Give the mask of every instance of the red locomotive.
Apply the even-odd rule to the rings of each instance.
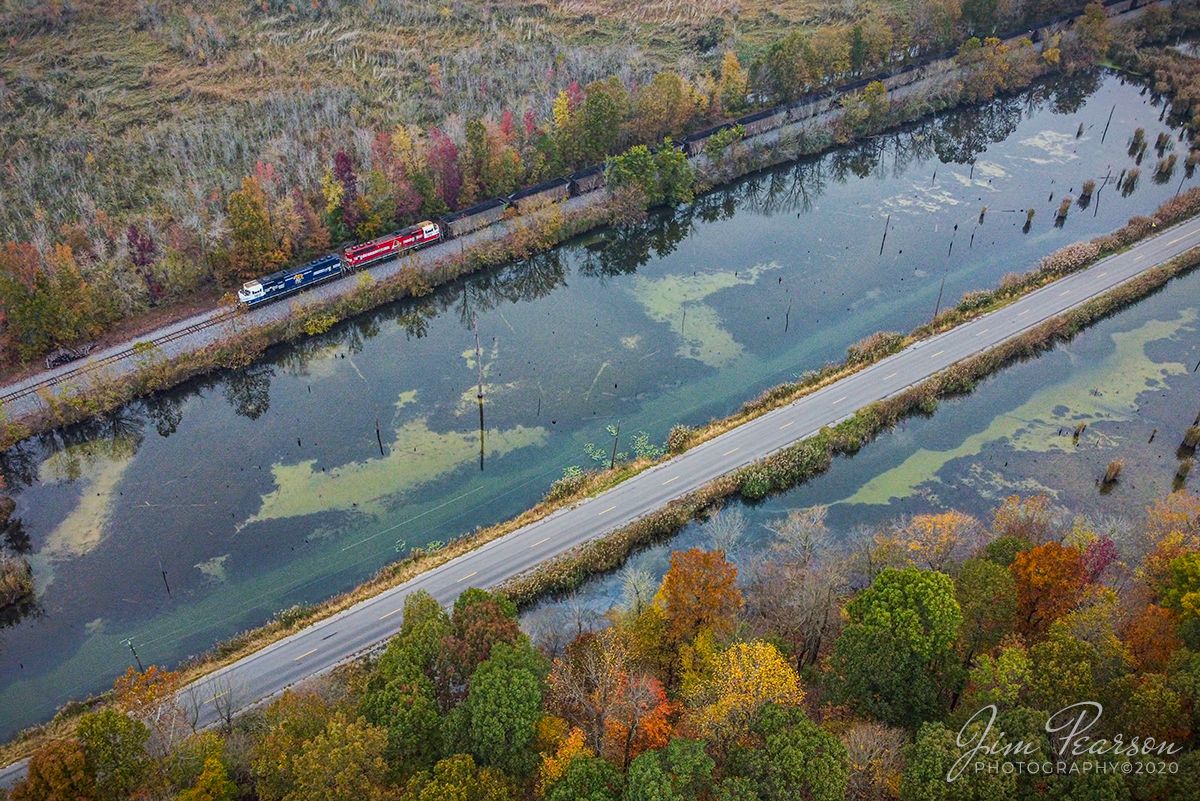
[[[355,269],[437,241],[443,237],[439,224],[429,221],[425,221],[387,236],[372,241],[347,248],[342,259],[348,268]]]

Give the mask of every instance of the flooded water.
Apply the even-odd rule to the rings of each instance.
[[[0,734],[43,720],[68,699],[104,689],[134,660],[170,665],[297,603],[315,602],[350,588],[399,555],[514,515],[538,500],[565,468],[606,461],[613,442],[605,427],[620,422],[620,451],[627,454],[662,442],[671,426],[727,414],[763,389],[843,356],[846,346],[879,329],[907,331],[968,290],[988,287],[1064,244],[1109,231],[1190,184],[1181,166],[1164,183],[1153,179],[1154,149],[1145,155],[1141,180],[1127,192],[1110,183],[1056,228],[1053,214],[1063,196],[1135,166],[1126,149],[1134,128],[1145,127],[1149,141],[1169,129],[1152,97],[1114,77],[1078,76],[1078,80],[938,120],[816,159],[758,175],[633,230],[595,234],[524,263],[455,284],[417,302],[395,304],[292,347],[279,347],[248,369],[212,376],[90,424],[33,440],[5,454],[2,465],[23,529],[9,532],[10,546],[28,551],[39,590],[38,611],[0,630]],[[867,516],[958,498],[938,476],[1014,432],[988,429],[1003,403],[960,416],[948,405],[931,423],[911,423],[802,492],[855,500],[840,506]],[[1056,354],[1018,371],[1051,365],[1087,384],[1098,365]],[[1035,451],[1015,482],[1053,483],[1035,467],[1058,452]],[[1040,414],[1058,414],[1034,383],[1023,401]],[[926,425],[932,455],[903,448]],[[947,422],[963,427],[986,439],[955,444]],[[1028,233],[1022,230],[1029,207],[1038,210]]]

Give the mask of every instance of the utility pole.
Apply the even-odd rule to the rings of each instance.
[[[943,294],[945,281],[945,277],[943,277],[937,300],[933,317],[931,320],[931,326],[936,319],[936,318],[940,309],[940,304]]]
[[[137,664],[140,673],[144,673],[145,671],[134,647],[132,638],[122,641],[122,643],[128,646]]]
[[[618,420],[614,434],[614,442],[611,459],[610,460],[610,470],[614,468],[615,464],[615,459],[619,440],[620,424]]]

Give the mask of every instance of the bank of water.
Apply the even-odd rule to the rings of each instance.
[[[34,439],[4,454],[1,466],[22,525],[7,532],[8,546],[29,553],[39,589],[39,611],[0,629],[0,734],[44,719],[66,700],[103,689],[134,660],[170,665],[294,604],[315,602],[351,587],[397,556],[513,515],[535,502],[564,470],[607,457],[614,443],[606,428],[620,424],[619,453],[662,442],[672,423],[697,423],[730,412],[763,389],[842,356],[847,345],[879,329],[908,330],[967,290],[992,286],[1007,272],[1024,270],[1058,246],[1111,230],[1190,184],[1180,165],[1166,182],[1153,179],[1153,149],[1144,158],[1137,186],[1117,187],[1116,176],[1135,165],[1126,145],[1135,128],[1174,135],[1151,96],[1113,76],[1081,76],[753,177],[629,230],[595,234],[528,261],[371,313],[297,345],[274,349],[248,369],[211,376],[90,423]],[[1112,179],[1087,206],[1076,204],[1060,228],[1053,211],[1086,180]],[[1029,232],[1023,231],[1027,207],[1037,211]]]

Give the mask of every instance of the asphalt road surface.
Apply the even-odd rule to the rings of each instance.
[[[926,340],[785,407],[777,409],[628,480],[609,491],[522,528],[285,639],[201,679],[186,691],[188,701],[198,709],[199,726],[216,724],[226,709],[248,707],[302,680],[324,672],[396,634],[400,627],[404,597],[417,590],[425,590],[446,606],[468,587],[491,587],[573,547],[625,525],[718,477],[748,464],[854,414],[860,408],[904,390],[964,358],[986,350],[1200,244],[1200,217],[1172,228],[1082,272],[1053,283],[1000,310]],[[22,764],[0,770],[0,787],[24,773]]]

